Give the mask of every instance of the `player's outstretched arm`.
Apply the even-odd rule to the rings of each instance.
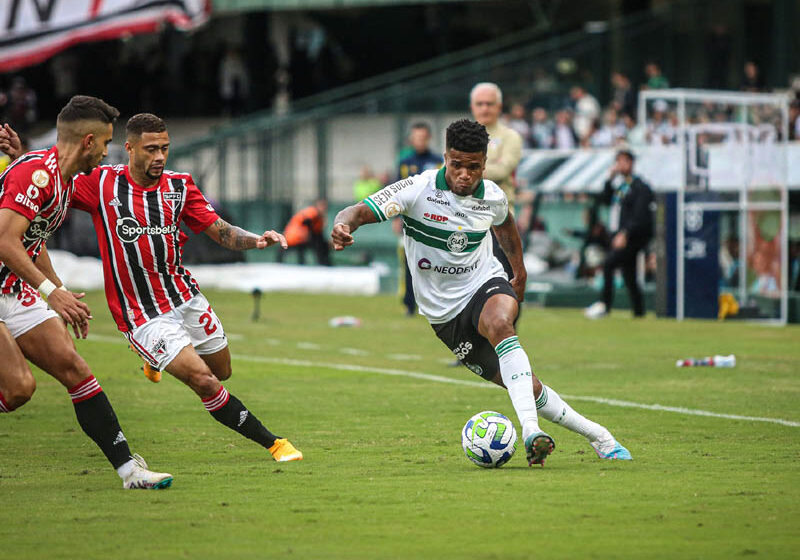
[[[352,245],[354,242],[352,235],[358,227],[365,224],[374,223],[378,221],[375,215],[363,202],[359,202],[344,209],[337,214],[334,220],[334,225],[331,235],[334,250],[342,250],[346,247]]]
[[[271,230],[266,231],[260,236],[228,223],[219,217],[215,222],[203,232],[220,245],[229,249],[234,250],[263,249],[272,245],[279,244],[285,250],[288,246],[283,235]]]
[[[22,145],[18,135],[8,124],[0,125],[0,151],[5,153],[13,160],[22,155]]]
[[[55,311],[78,332],[88,329],[87,321],[92,317],[88,306],[76,298],[72,293],[65,290],[57,290],[56,287],[34,263],[28,255],[21,241],[22,236],[29,226],[30,222],[27,218],[8,208],[1,208],[0,213],[0,261],[4,262],[14,273],[30,285],[45,293],[50,307]]]
[[[494,226],[493,230],[501,247],[505,253],[511,265],[514,276],[510,282],[520,302],[524,300],[525,291],[527,279],[527,273],[524,265],[523,254],[520,237],[512,214],[509,212],[504,222],[498,226]]]

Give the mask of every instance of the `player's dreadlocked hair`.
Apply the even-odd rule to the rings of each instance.
[[[489,135],[484,126],[477,122],[466,119],[462,119],[454,122],[449,125],[446,131],[446,150],[454,149],[462,152],[471,153],[481,152],[486,153],[489,140]]]
[[[133,116],[129,119],[126,125],[126,134],[128,138],[133,137],[139,137],[144,133],[156,133],[165,132],[167,129],[165,122],[160,118],[153,114],[147,113],[141,113]]]

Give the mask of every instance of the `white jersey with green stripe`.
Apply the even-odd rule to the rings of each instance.
[[[402,215],[406,256],[413,279],[414,294],[421,313],[433,324],[449,322],[464,308],[481,285],[493,277],[507,278],[502,266],[493,255],[490,227],[504,223],[508,213],[507,195],[493,182],[484,179],[472,196],[460,197],[450,190],[445,179],[445,168],[430,170],[389,185],[363,200],[380,222]]]

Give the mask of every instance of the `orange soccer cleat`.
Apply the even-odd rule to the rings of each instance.
[[[285,438],[281,438],[276,440],[273,446],[268,449],[271,454],[276,461],[282,462],[302,460],[303,456],[302,452],[298,450]]]
[[[142,367],[144,374],[151,382],[156,383],[161,382],[161,371],[154,368],[145,360],[143,358],[143,367]],[[139,356],[141,356],[132,345],[128,345],[130,349]]]

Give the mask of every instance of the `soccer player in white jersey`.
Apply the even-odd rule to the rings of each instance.
[[[520,421],[529,465],[542,464],[554,448],[554,440],[539,427],[539,415],[586,437],[601,459],[631,459],[630,452],[618,443],[607,429],[577,413],[551,388],[545,385],[533,374],[529,359],[516,336],[515,324],[524,295],[527,276],[523,263],[520,239],[504,193],[494,182],[483,179],[489,136],[484,126],[474,121],[460,120],[449,125],[446,134],[445,168],[431,170],[387,186],[360,202],[341,211],[335,219],[332,234],[334,249],[341,250],[354,243],[353,234],[361,225],[383,221],[401,215],[404,223],[404,242],[409,267],[412,271],[415,295],[420,309],[438,336],[467,368],[484,378],[506,388]],[[493,256],[490,229],[494,231],[512,266],[514,276],[510,282],[499,261]]]

